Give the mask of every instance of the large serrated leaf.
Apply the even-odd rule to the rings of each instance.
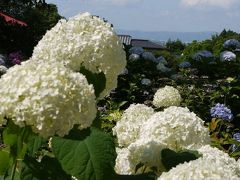
[[[96,128],[92,128],[87,130],[81,131],[75,129],[71,132],[69,136],[65,138],[57,137],[53,137],[52,142],[53,152],[55,156],[59,161],[66,172],[79,179],[84,180],[106,180],[111,179],[114,174],[114,167],[116,155],[114,143],[110,135],[108,135]]]
[[[170,170],[172,167],[176,167],[177,165],[185,162],[189,162],[189,161],[198,159],[198,158],[202,156],[197,151],[183,150],[185,151],[176,152],[170,149],[164,149],[161,151],[162,161],[163,165],[165,166],[166,170]]]
[[[30,157],[25,157],[24,162],[20,175],[20,179],[23,180],[53,180],[51,179],[58,180],[70,180],[71,178],[71,176],[66,174],[62,169],[61,166],[57,160],[53,158],[46,156],[44,156],[41,161],[42,162],[37,162],[34,158]]]
[[[86,78],[89,84],[93,84],[95,92],[95,96],[98,97],[99,97],[100,93],[105,89],[106,83],[106,78],[104,73],[102,72],[98,73],[94,73],[88,70],[83,66],[82,66],[80,70],[80,74],[81,73],[86,76]]]

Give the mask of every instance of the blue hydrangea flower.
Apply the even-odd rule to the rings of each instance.
[[[232,48],[233,49],[240,48],[240,42],[236,39],[229,39],[225,41],[223,45],[224,48],[227,49]]]
[[[198,52],[194,54],[193,59],[196,61],[203,61],[210,60],[214,59],[214,55],[209,51],[205,50],[200,50],[202,51],[198,51]]]
[[[240,142],[240,132],[233,134],[233,139]],[[240,147],[238,145],[234,144],[233,143],[232,147],[231,147],[233,152],[238,151],[240,150]]]
[[[179,65],[179,68],[187,68],[191,67],[191,63],[187,61],[183,61],[185,62],[181,62]]]
[[[211,108],[210,112],[212,117],[215,117],[223,119],[223,120],[232,121],[233,117],[233,114],[232,114],[230,109],[228,108],[223,104],[218,103],[213,107]]]

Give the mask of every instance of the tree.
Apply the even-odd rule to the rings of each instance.
[[[175,52],[177,54],[181,54],[184,49],[186,45],[180,40],[178,39],[174,41],[173,39],[173,41],[170,39],[169,39],[166,44],[166,46],[171,52]]]
[[[54,26],[62,17],[58,14],[58,10],[56,5],[52,4],[48,4],[43,0],[22,0],[18,1],[12,0],[2,0],[0,4],[0,10],[8,15],[26,22],[28,26],[27,27],[23,27],[15,25],[11,25],[7,24],[2,20],[0,20],[0,41],[1,43],[0,48],[0,52],[9,53],[13,51],[20,50],[28,57],[30,57],[32,53],[34,47],[46,32],[46,31]]]

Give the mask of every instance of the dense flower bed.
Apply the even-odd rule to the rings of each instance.
[[[23,63],[19,52],[11,53],[8,58],[11,62],[11,68],[7,69],[5,65],[5,59],[1,55],[0,106],[0,178],[23,179],[30,177],[37,179],[97,179],[101,180],[110,179],[175,179],[240,179],[240,169],[239,162],[240,150],[239,91],[240,87],[239,72],[239,56],[236,52],[239,44],[238,40],[229,39],[222,43],[218,56],[209,50],[198,49],[185,59],[181,56],[169,56],[165,58],[161,52],[150,52],[138,47],[123,47],[110,24],[88,13],[83,13],[67,20],[60,20],[58,24],[46,33],[35,48],[32,57]],[[227,71],[232,67],[233,72]]]

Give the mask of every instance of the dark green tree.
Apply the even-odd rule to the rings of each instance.
[[[34,47],[46,32],[46,31],[54,26],[62,17],[58,14],[58,10],[56,5],[52,4],[48,4],[43,0],[34,0],[36,1],[30,0],[22,0],[18,1],[14,0],[0,0],[0,11],[15,18],[23,21],[27,23],[27,27],[23,27],[18,25],[7,24],[2,18],[0,21],[0,41],[1,43],[0,48],[0,52],[8,53],[13,51],[20,50],[28,57],[31,56]]]
[[[169,39],[166,44],[166,46],[170,51],[175,53],[177,54],[181,54],[184,49],[186,45],[180,40],[179,39],[175,40],[173,40]]]

